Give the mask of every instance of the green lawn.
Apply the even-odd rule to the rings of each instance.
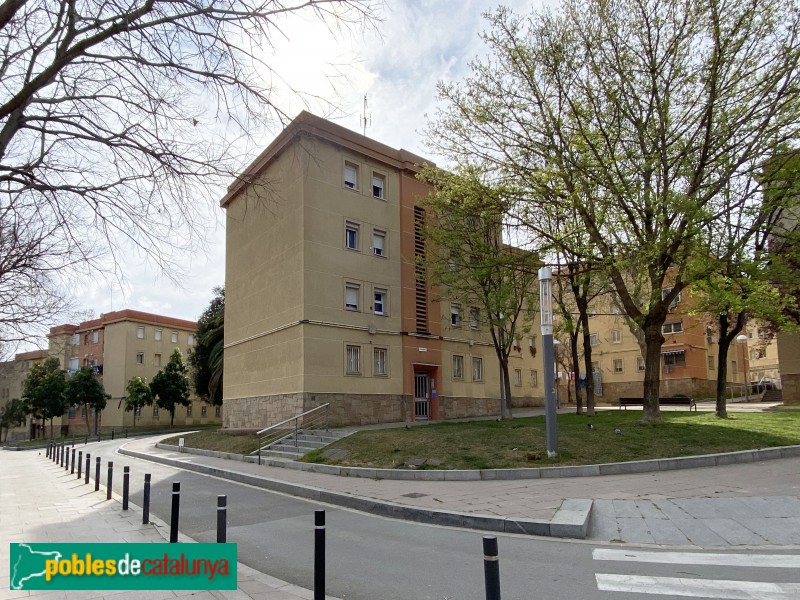
[[[427,464],[417,468],[460,469],[511,468],[556,465],[577,465],[673,457],[800,444],[800,412],[734,413],[730,419],[720,420],[710,413],[684,412],[663,412],[663,425],[639,425],[640,411],[602,411],[592,418],[581,415],[558,415],[559,455],[556,459],[547,459],[544,416],[503,421],[477,421],[465,423],[438,423],[419,427],[362,431],[326,447],[349,450],[348,459],[338,461],[326,459],[321,451],[311,452],[304,461],[379,468],[408,468],[409,461],[418,463],[426,459],[439,464],[434,466]]]
[[[354,466],[389,468],[409,468],[408,463],[430,462],[416,468],[464,469],[503,468],[590,464],[683,456],[800,444],[800,411],[778,411],[766,413],[733,413],[730,419],[722,420],[707,412],[662,412],[664,423],[659,425],[639,425],[641,411],[612,411],[600,411],[595,417],[562,413],[558,418],[559,455],[555,460],[546,457],[544,416],[502,421],[445,422],[420,426],[360,431],[327,447],[348,450],[350,455],[344,460],[327,460],[319,450],[305,456],[305,461]],[[258,448],[255,435],[234,435],[213,431],[203,431],[184,435],[186,446],[247,455]],[[177,436],[164,441],[177,445]]]

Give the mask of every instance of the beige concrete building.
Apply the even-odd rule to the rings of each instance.
[[[7,403],[14,399],[21,399],[23,395],[23,385],[32,366],[45,360],[48,356],[46,350],[35,350],[16,354],[13,360],[0,363],[0,409]],[[8,429],[8,441],[26,440],[32,437],[44,435],[36,422],[29,416],[23,425]]]
[[[51,328],[49,335],[49,355],[58,357],[62,367],[71,373],[85,366],[93,366],[111,398],[97,419],[103,432],[134,427],[134,416],[136,428],[156,428],[170,425],[170,414],[155,406],[145,407],[136,415],[131,411],[124,411],[125,386],[132,377],[141,376],[147,383],[167,362],[174,349],[180,349],[185,359],[193,346],[196,326],[195,322],[131,310],[122,310],[103,314],[98,318],[75,325],[67,324]],[[195,398],[190,406],[176,408],[175,425],[195,425],[221,422],[221,409],[207,404]],[[71,407],[64,421],[70,433],[83,433],[85,429],[85,407]]]
[[[419,262],[426,249],[420,228],[425,215],[416,202],[431,190],[415,178],[424,158],[389,147],[305,112],[300,114],[230,187],[221,203],[227,214],[224,406],[226,428],[257,429],[329,402],[334,423],[370,423],[499,414],[499,368],[479,310],[442,300],[429,286]],[[512,384],[518,406],[542,399],[532,347],[521,341],[512,359]]]

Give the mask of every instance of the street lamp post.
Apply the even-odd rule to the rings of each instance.
[[[558,452],[557,419],[555,403],[554,372],[555,365],[554,356],[553,331],[552,284],[552,273],[549,267],[544,267],[538,270],[540,292],[541,329],[543,344],[543,365],[546,419],[546,437],[547,453],[549,458],[555,457]]]
[[[742,348],[742,360],[741,364],[744,372],[745,384],[745,390],[746,402],[750,401],[749,394],[750,391],[749,386],[749,358],[747,355],[748,350],[746,344],[748,339],[746,335],[742,334],[736,337],[737,345]]]

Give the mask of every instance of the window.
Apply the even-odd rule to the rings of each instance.
[[[158,417],[159,415],[159,407],[156,405],[154,405],[153,408],[153,417]]]
[[[201,407],[201,417],[206,417],[207,415],[207,407],[204,403]]]
[[[597,334],[591,334],[590,337],[590,344],[591,346],[595,346],[599,345],[599,339]]]
[[[358,180],[358,166],[350,162],[346,162],[344,169],[344,186],[350,189],[357,190],[358,188],[357,182]]]
[[[92,341],[95,345],[96,344],[99,342],[99,331],[96,330],[92,332]]]
[[[637,357],[637,371],[641,372],[645,370],[645,363],[644,359],[640,356],[641,357]]]
[[[76,346],[80,344],[80,338],[79,334],[76,333],[71,335],[71,345]]]
[[[81,415],[80,413],[81,418],[85,418],[86,416],[86,404],[82,404],[81,407]]]
[[[536,387],[538,386],[538,371],[534,370],[530,370],[530,378],[531,386]]]
[[[360,359],[360,346],[352,345],[346,345],[346,374],[360,374],[361,370]]]
[[[174,343],[178,343],[178,333],[179,332],[173,331],[171,335],[171,342]]]
[[[154,355],[154,366],[159,367],[163,366],[162,365],[162,356],[159,352]]]
[[[472,357],[472,376],[473,381],[482,381],[483,379],[482,362],[482,358],[478,357]]]
[[[733,374],[737,374],[738,372],[738,365],[736,360],[732,360],[734,361],[731,361],[731,370]]]
[[[686,364],[685,359],[685,351],[675,351],[663,355],[664,359],[664,367],[680,366],[684,366]]]
[[[79,370],[79,358],[75,357],[70,359],[69,364],[69,370],[74,372]]]
[[[140,406],[136,406],[134,410],[134,413],[135,417],[141,417],[142,409],[142,407]]]
[[[385,376],[388,374],[387,359],[388,350],[385,348],[379,348],[375,347],[373,351],[373,375],[378,376]]]
[[[678,322],[669,323],[665,323],[662,327],[662,332],[665,334],[678,333],[683,331],[682,326],[682,322],[678,321]]]
[[[614,359],[613,362],[613,367],[614,373],[622,373],[623,371],[623,360],[621,359]]]
[[[750,351],[749,355],[751,360],[755,360],[765,358],[766,352],[764,348],[755,348]]]
[[[84,334],[84,345],[88,345],[90,342],[90,332],[89,334],[88,332]]]
[[[480,311],[478,307],[470,307],[470,326],[472,329],[476,329],[479,327],[480,317]]]
[[[708,369],[711,370],[715,370],[715,366],[714,357],[713,355],[709,355],[708,358]]]
[[[137,338],[140,339],[144,339],[145,335],[145,330],[144,326],[138,326],[137,329]]]
[[[68,412],[68,419],[75,419],[76,417],[77,411],[77,407],[78,406],[74,405],[69,407]]]
[[[356,223],[346,222],[345,231],[345,248],[353,250],[359,250],[359,227]]]
[[[188,334],[187,339],[187,345],[189,346],[193,346],[194,344],[194,334]]]
[[[673,308],[678,305],[681,301],[681,293],[679,292],[672,301],[669,306],[669,308]],[[672,290],[674,288],[663,288],[662,291],[662,300],[666,298]]]
[[[162,340],[162,336],[163,330],[161,329],[156,329],[154,333],[154,337],[155,341],[160,341]]]
[[[385,256],[385,248],[386,232],[378,230],[374,230],[373,233],[372,251],[375,256]]]
[[[191,404],[189,404],[186,408],[186,415],[187,417],[191,417],[193,408]]]
[[[387,290],[378,288],[374,288],[374,313],[380,315],[386,315],[388,311],[387,300]]]
[[[463,380],[464,376],[464,357],[460,355],[453,355],[453,379],[458,380]]]
[[[535,340],[536,340],[535,336],[531,336],[528,341],[529,349],[535,349]]]
[[[143,365],[144,363],[144,353],[140,353],[142,352],[136,354],[136,363],[139,365]]]
[[[611,333],[611,342],[614,343],[621,343],[622,339],[622,334],[620,330],[612,330]]]
[[[358,311],[359,309],[360,286],[357,284],[352,284],[348,283],[345,287],[345,304],[346,310],[354,311]]]
[[[220,417],[221,415],[221,406],[217,405],[216,407],[215,405],[215,417]]]
[[[522,384],[522,370],[520,369],[515,369],[514,372],[514,385],[517,386],[521,386]]]
[[[455,327],[459,327],[461,323],[460,310],[460,305],[456,303],[451,303],[451,325]]]
[[[385,186],[386,180],[384,175],[376,173],[373,173],[372,180],[372,191],[373,197],[380,199],[385,199]]]

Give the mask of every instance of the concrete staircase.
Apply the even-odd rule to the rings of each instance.
[[[761,399],[762,402],[782,402],[782,394],[781,390],[773,389],[769,390],[766,390],[763,395]]]
[[[346,436],[351,432],[344,432],[325,430],[300,430],[295,438],[294,434],[275,443],[262,447],[261,452],[261,457],[266,457],[281,458],[291,460],[296,460],[312,450],[322,448]]]

